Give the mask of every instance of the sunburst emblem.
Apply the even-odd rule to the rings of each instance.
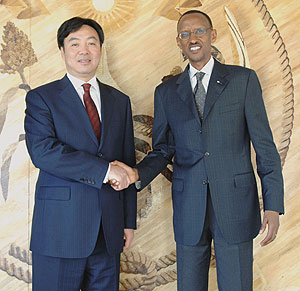
[[[76,1],[80,6],[81,11],[79,15],[86,18],[91,18],[97,21],[103,28],[106,33],[115,31],[123,26],[129,22],[132,18],[134,16],[135,10],[139,2],[138,0],[92,0],[84,1],[78,0]]]

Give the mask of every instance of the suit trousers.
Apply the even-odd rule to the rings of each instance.
[[[217,223],[208,187],[207,203],[205,221],[202,235],[198,244],[193,246],[181,245],[177,243],[176,247],[177,251],[177,281],[178,291],[208,291],[208,278],[211,255],[211,242],[214,241],[214,247],[216,262],[218,289],[221,291],[249,291],[253,290],[253,240],[237,244],[228,244],[223,237]]]
[[[93,291],[118,291],[119,289],[120,255],[112,256],[108,254],[103,233],[101,226],[95,248],[90,256],[86,258],[60,258],[41,255],[34,252],[32,253],[33,263],[33,276],[32,285],[33,291]]]

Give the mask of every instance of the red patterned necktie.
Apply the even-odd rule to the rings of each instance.
[[[86,110],[88,114],[90,119],[95,133],[99,143],[100,140],[101,130],[101,124],[98,112],[94,102],[93,101],[90,95],[90,89],[91,85],[87,83],[86,83],[82,85],[84,89],[84,93],[83,98]]]

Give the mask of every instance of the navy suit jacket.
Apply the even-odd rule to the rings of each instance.
[[[101,109],[102,123],[100,145],[98,142],[88,115],[77,93],[66,75],[64,78],[42,86],[28,92],[26,99],[26,109],[25,126],[27,147],[33,163],[40,171],[36,185],[35,200],[31,238],[31,250],[44,255],[69,258],[80,258],[89,256],[95,248],[101,220],[109,254],[119,254],[123,248],[123,228],[136,228],[136,189],[132,186],[121,192],[114,191],[109,185],[103,183],[110,161],[119,160],[133,166],[135,162],[135,156],[131,107],[129,98],[118,90],[99,82],[101,101]]]
[[[153,137],[153,151],[137,166],[143,188],[169,163],[173,163],[173,172],[172,195],[174,214],[173,220],[176,241],[181,244],[194,245],[200,240],[206,211],[207,184],[209,184],[211,198],[218,224],[225,239],[230,243],[238,243],[253,239],[258,233],[261,223],[258,195],[256,181],[251,161],[251,153],[250,140],[253,145],[256,153],[257,171],[261,181],[264,209],[277,211],[283,214],[283,183],[280,158],[275,146],[264,106],[260,84],[254,71],[243,67],[227,65],[223,65],[216,61],[209,84],[205,105],[202,124],[199,119],[195,105],[187,67],[185,71],[158,86],[155,91]]]

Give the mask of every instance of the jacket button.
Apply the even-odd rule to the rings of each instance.
[[[202,134],[202,130],[197,131],[201,134]]]
[[[102,157],[104,155],[102,153],[98,153],[97,155],[98,157]]]
[[[208,181],[207,180],[203,180],[203,185],[209,184],[208,183]]]
[[[205,152],[205,156],[207,157],[211,154],[209,152]]]

